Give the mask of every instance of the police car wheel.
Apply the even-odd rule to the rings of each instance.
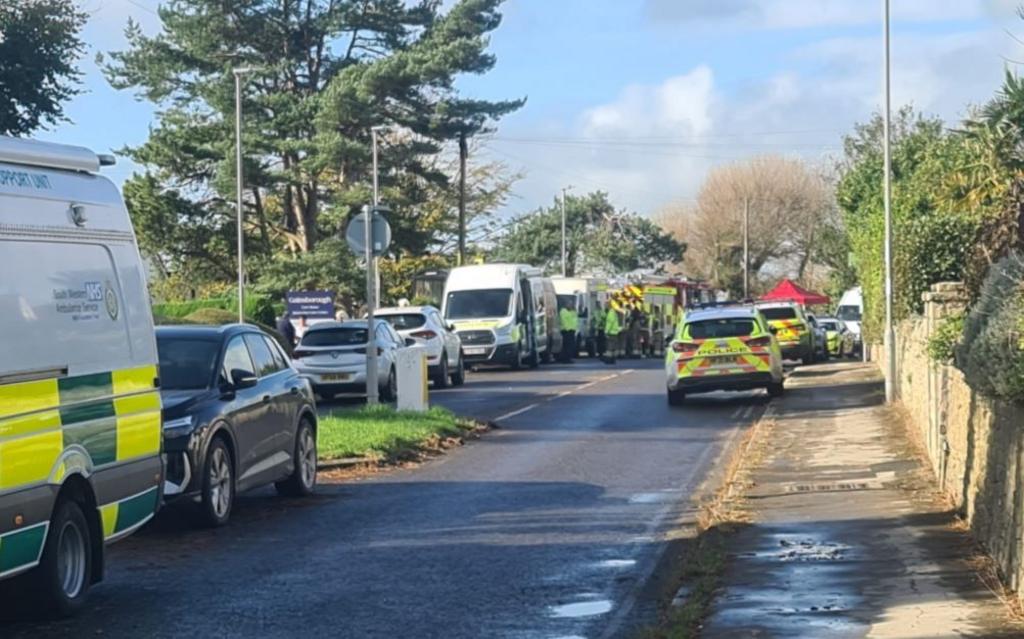
[[[232,509],[235,492],[234,470],[230,452],[223,439],[219,437],[213,440],[207,453],[202,482],[200,510],[199,512],[201,523],[208,527],[218,527],[223,525],[228,521]]]
[[[784,393],[784,383],[779,382],[767,385],[767,391],[769,395],[774,398],[777,397],[781,397]]]
[[[316,485],[317,471],[317,451],[316,436],[311,424],[307,419],[303,419],[298,426],[293,454],[293,472],[287,479],[275,483],[275,487],[278,493],[286,496],[301,497],[312,494]]]
[[[63,617],[75,614],[83,607],[92,582],[92,541],[89,526],[80,506],[72,500],[63,500],[58,504],[51,522],[40,564],[35,574],[37,588],[40,594],[39,603]]]
[[[685,393],[681,390],[667,389],[667,398],[669,406],[682,406],[685,402]]]

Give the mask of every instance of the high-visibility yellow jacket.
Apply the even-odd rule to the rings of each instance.
[[[606,311],[598,307],[594,312],[592,322],[590,325],[594,331],[604,331]]]
[[[563,308],[559,310],[560,330],[563,331],[572,331],[574,332],[578,330],[578,316],[576,311],[567,308]]]
[[[605,319],[605,333],[610,336],[616,336],[621,332],[621,328],[618,316],[618,313],[613,310],[608,310]]]

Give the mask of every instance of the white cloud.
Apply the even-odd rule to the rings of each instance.
[[[852,26],[878,23],[882,16],[879,2],[864,0],[725,0],[714,2],[703,0],[645,0],[645,8],[650,20],[660,24],[685,23],[703,23],[708,25],[760,29],[797,29],[828,26]],[[978,18],[984,15],[1012,13],[1011,5],[1017,0],[901,0],[891,5],[893,21],[910,22],[935,22]]]
[[[512,204],[515,211],[545,203],[568,182],[581,191],[601,188],[610,192],[614,202],[649,215],[674,200],[694,198],[707,171],[718,165],[763,153],[795,155],[822,162],[839,153],[842,137],[856,122],[866,121],[882,105],[881,46],[877,36],[829,38],[790,50],[778,72],[744,85],[717,86],[715,73],[708,65],[700,65],[655,84],[627,84],[614,99],[585,108],[573,124],[532,134],[540,141],[518,145],[497,140],[490,146],[515,157],[511,164],[528,169],[529,175],[516,189],[524,202]],[[966,114],[968,106],[989,99],[1000,84],[1006,58],[1021,57],[1019,45],[995,25],[989,28],[957,33],[905,33],[893,42],[893,107],[911,103],[918,109],[954,124]]]

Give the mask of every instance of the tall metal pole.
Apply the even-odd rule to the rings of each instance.
[[[890,0],[883,0],[884,20],[884,104],[883,127],[884,183],[884,250],[885,272],[885,313],[884,344],[886,364],[885,369],[885,391],[887,403],[895,400],[895,377],[896,373],[895,350],[895,339],[893,323],[893,275],[891,189],[891,70],[890,47]]]
[[[461,266],[465,264],[466,254],[466,178],[468,151],[466,133],[464,130],[459,133],[459,151],[460,163],[459,186],[458,234],[458,246],[457,265]]]
[[[743,283],[744,299],[749,299],[749,198],[744,197],[743,224]]]
[[[562,188],[561,211],[561,274],[564,278],[567,274],[567,255],[566,202],[566,194],[567,188]]]
[[[238,309],[238,323],[244,323],[244,279],[245,275],[244,264],[243,200],[244,183],[243,178],[242,127],[241,79],[243,75],[250,72],[250,68],[237,68],[233,70],[235,82],[235,93],[236,111],[235,115],[236,153],[236,193],[237,237],[237,256],[238,260],[237,269],[238,281],[237,285]]]
[[[376,286],[375,263],[372,242],[372,222],[379,204],[378,167],[378,132],[382,127],[373,127],[371,131],[372,141],[372,160],[373,204],[367,214],[364,227],[365,257],[367,266],[366,283],[367,319],[366,368],[367,372],[366,381],[367,403],[371,405],[379,404],[379,390],[377,348],[375,333]]]

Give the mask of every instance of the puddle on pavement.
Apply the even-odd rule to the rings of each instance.
[[[638,504],[649,504],[669,502],[678,499],[680,494],[678,491],[660,491],[662,492],[638,493],[634,494],[629,497],[629,503]]]
[[[816,540],[807,538],[781,537],[778,541],[778,548],[755,553],[755,557],[776,559],[782,561],[810,562],[817,561],[842,561],[851,548],[847,545],[834,542]]]
[[[602,615],[608,612],[612,609],[612,602],[607,599],[594,599],[549,607],[549,616],[556,618],[578,618]]]
[[[636,560],[632,559],[610,559],[609,560],[599,561],[596,565],[601,568],[625,568],[632,567],[636,564]]]

